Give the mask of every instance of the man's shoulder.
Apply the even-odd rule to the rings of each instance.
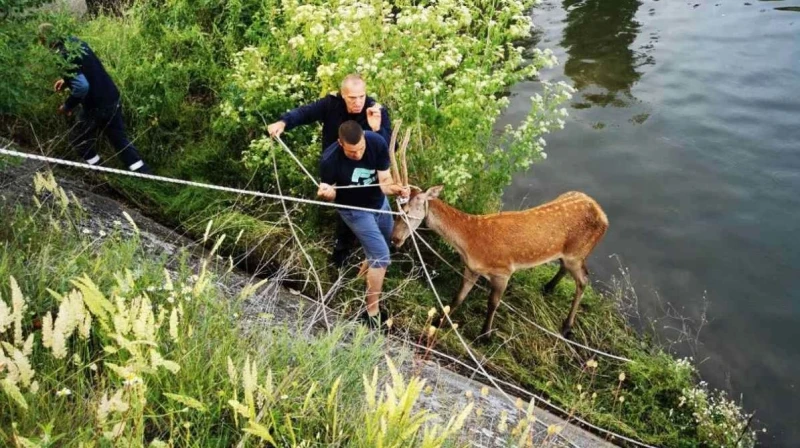
[[[388,150],[387,144],[383,136],[373,131],[365,131],[364,136],[368,147],[375,150]]]
[[[321,157],[321,162],[323,165],[333,163],[338,159],[339,149],[339,145],[337,141],[326,148],[323,153]]]

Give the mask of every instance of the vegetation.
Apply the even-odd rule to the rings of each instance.
[[[444,183],[447,199],[466,211],[493,211],[512,175],[545,156],[543,135],[564,125],[562,104],[572,92],[567,84],[547,85],[532,100],[530,114],[517,128],[495,129],[510,87],[556,62],[550,52],[531,48],[528,0],[408,2],[350,1],[318,2],[231,0],[207,2],[138,0],[121,16],[101,15],[86,20],[48,11],[4,18],[0,30],[0,120],[4,134],[37,150],[72,157],[62,137],[71,123],[53,114],[63,99],[49,90],[61,68],[52,53],[34,43],[37,24],[47,20],[63,33],[76,35],[89,42],[121,89],[129,130],[148,163],[163,175],[272,192],[311,197],[315,189],[290,158],[264,136],[264,125],[287,109],[334,90],[342,75],[355,71],[365,74],[371,94],[414,131],[409,157],[412,182],[422,186]],[[348,415],[344,426],[365,420],[361,379],[381,360],[379,347],[366,342],[340,348],[341,329],[308,348],[277,330],[268,342],[278,349],[256,354],[249,339],[236,336],[231,303],[208,283],[199,289],[187,265],[170,274],[173,285],[193,290],[189,304],[165,289],[164,260],[145,260],[134,244],[121,240],[89,247],[73,238],[61,219],[16,210],[2,234],[6,249],[0,267],[2,297],[12,297],[12,275],[29,309],[22,322],[22,346],[7,332],[0,335],[7,358],[28,360],[37,374],[39,393],[32,392],[33,377],[5,391],[17,404],[4,404],[1,428],[6,439],[72,431],[90,442],[92,430],[139,441],[172,438],[175,443],[229,445],[247,430],[257,436],[268,420],[269,436],[293,443],[329,436],[334,443],[356,443],[356,428],[342,427],[344,438],[329,433],[332,415]],[[575,332],[579,342],[634,360],[632,364],[593,357],[592,353],[574,349],[532,327],[531,321],[556,330],[569,303],[573,285],[565,280],[553,297],[544,298],[538,291],[553,269],[545,267],[515,276],[504,300],[518,311],[501,309],[496,323],[499,333],[492,345],[471,348],[494,374],[542,393],[576,415],[630,437],[659,446],[751,446],[755,440],[742,409],[700,383],[690,362],[677,360],[630,328],[620,313],[621,297],[587,292]],[[307,248],[317,281],[308,281],[311,265],[293,275],[308,294],[319,295],[335,284],[336,276],[326,269],[331,210],[300,206],[287,215],[279,204],[216,192],[108,177],[116,191],[165,223],[197,237],[214,235],[220,252],[252,270],[273,269],[289,258],[308,263],[294,244]],[[409,329],[416,338],[428,338],[428,308],[441,308],[409,256],[399,255],[387,278],[388,305],[399,327]],[[65,357],[59,358],[33,322],[49,314],[55,326],[63,303],[78,308],[80,294],[93,324],[69,337]],[[284,138],[308,168],[316,167],[319,155],[318,129],[312,126],[289,131]],[[454,317],[468,341],[477,336],[485,305],[478,289]],[[286,395],[292,399],[269,401],[275,413],[255,420],[245,387],[229,382],[228,355],[237,375],[268,400]],[[141,335],[120,331],[112,317],[133,308],[150,323]],[[457,289],[458,276],[430,256],[438,292],[447,297]],[[444,352],[464,356],[466,349],[449,330],[440,330],[428,342]],[[356,313],[361,285],[342,289],[335,300],[343,312]],[[337,367],[318,372],[310,362],[328,357],[335,346]],[[347,395],[336,410],[326,410],[327,400],[340,376],[338,393]],[[312,360],[294,370],[277,355]],[[320,406],[306,406],[302,392],[313,389]],[[175,341],[168,328],[174,314],[181,329]],[[93,311],[85,297],[103,297],[102,306]],[[102,423],[95,411],[103,403],[111,409]],[[54,401],[53,392],[64,388],[73,392]],[[272,385],[266,382],[264,365],[272,369]],[[294,241],[288,222],[297,228],[300,241]],[[104,268],[121,266],[116,278]],[[92,371],[91,365],[118,365]],[[123,385],[139,377],[142,384]]]
[[[182,252],[173,257],[156,257],[142,245],[135,222],[117,223],[108,231],[92,228],[76,197],[66,195],[50,176],[36,175],[36,206],[11,206],[3,210],[7,225],[0,232],[0,337],[0,440],[4,446],[218,446],[309,445],[344,446],[439,446],[459,430],[470,409],[442,425],[427,424],[435,415],[412,408],[425,383],[416,377],[406,381],[388,357],[385,362],[392,381],[379,384],[378,365],[383,365],[382,341],[356,326],[340,325],[318,337],[299,337],[290,324],[246,329],[239,318],[243,301],[261,285],[245,286],[237,297],[227,296],[217,284],[226,281],[224,272],[218,275],[212,251],[201,262]]]

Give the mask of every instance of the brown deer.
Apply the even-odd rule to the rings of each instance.
[[[576,290],[570,311],[562,326],[561,334],[569,338],[584,289],[588,282],[588,271],[585,265],[586,258],[604,235],[608,227],[608,220],[600,205],[585,193],[569,192],[561,195],[552,201],[527,210],[483,215],[472,215],[462,212],[438,199],[444,186],[436,186],[424,191],[412,191],[410,201],[402,207],[405,215],[396,217],[391,243],[398,249],[423,221],[458,252],[465,266],[461,288],[451,303],[451,312],[461,304],[480,276],[487,278],[491,286],[486,318],[481,335],[490,338],[493,318],[511,276],[517,270],[531,268],[558,259],[561,265],[559,272],[543,287],[546,294],[550,294],[567,271],[575,280]]]

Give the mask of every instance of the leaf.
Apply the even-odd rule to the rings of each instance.
[[[273,445],[277,445],[273,438],[270,434],[268,428],[262,425],[252,421],[249,421],[249,426],[243,430],[246,432],[252,434]]]
[[[4,392],[19,405],[23,409],[27,411],[28,407],[27,403],[18,387],[8,379],[3,379],[0,383]]]
[[[172,400],[176,401],[190,408],[197,410],[201,412],[207,412],[207,407],[203,403],[191,397],[183,395],[168,393],[164,393],[164,395]]]
[[[70,281],[81,291],[83,300],[90,312],[97,317],[104,329],[109,330],[108,324],[109,314],[115,314],[115,308],[110,301],[107,300],[99,289],[85,274],[83,277]]]
[[[49,288],[46,288],[46,291],[59,302],[59,303],[63,301],[63,296],[57,292]]]
[[[244,287],[241,291],[239,297],[243,300],[248,298],[255,293],[258,289],[269,281],[268,277],[254,284],[249,284]]]
[[[241,415],[246,418],[249,417],[250,412],[248,407],[242,404],[239,401],[232,399],[228,401],[228,403],[234,410],[235,411]]]
[[[14,435],[14,440],[18,446],[20,446],[24,448],[41,448],[42,445],[41,445],[26,438],[16,435]]]

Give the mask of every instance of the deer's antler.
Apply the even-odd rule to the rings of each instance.
[[[390,163],[391,174],[393,179],[394,183],[402,182],[398,169],[397,160],[395,149],[397,141],[397,137],[403,121],[399,119],[395,121],[394,126],[389,145]]]
[[[402,178],[401,176],[402,186],[408,186],[409,184],[408,171],[407,158],[406,154],[408,145],[410,141],[411,133],[411,128],[407,129],[400,147]]]

